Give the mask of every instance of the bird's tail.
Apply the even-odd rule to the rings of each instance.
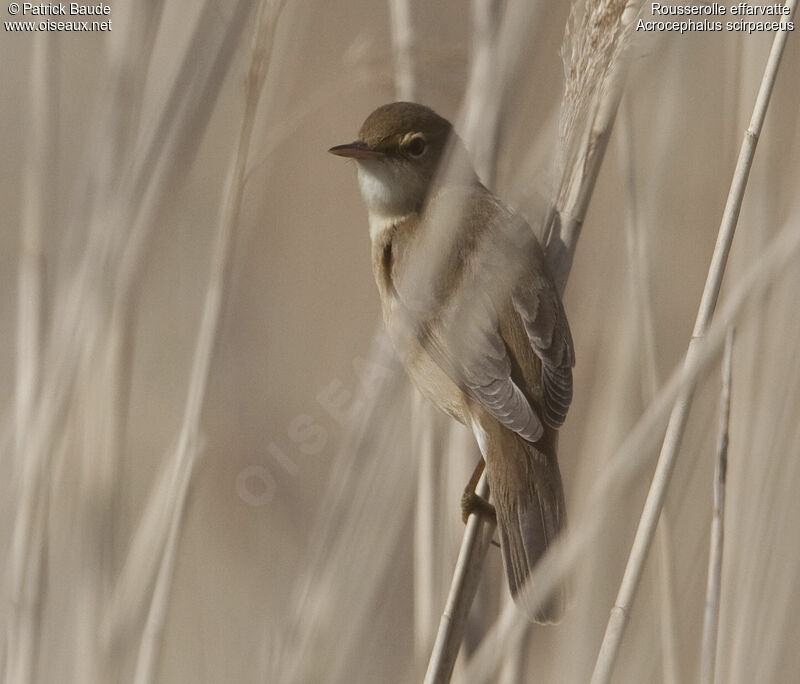
[[[512,597],[532,621],[539,623],[554,623],[560,621],[566,605],[566,587],[560,587],[544,602],[536,602],[527,587],[526,582],[534,567],[567,521],[563,489],[555,448],[557,433],[547,430],[544,438],[534,445],[513,433],[503,429],[488,451],[487,474],[490,490],[496,511],[502,555]]]

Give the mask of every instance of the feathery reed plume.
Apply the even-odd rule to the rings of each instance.
[[[613,127],[626,76],[626,62],[623,57],[638,9],[626,0],[586,0],[585,6],[579,10],[579,2],[573,3],[561,53],[565,68],[565,87],[559,127],[559,144],[558,171],[561,175],[554,206],[546,226],[547,257],[556,283],[562,293],[565,289],[578,239]]]
[[[628,33],[631,28],[630,22],[623,21],[624,12],[629,4],[628,0],[576,0],[571,6],[561,50],[565,83],[559,126],[559,145],[562,155],[559,167],[566,172],[574,166],[574,157],[578,152],[577,145],[585,133],[584,126],[597,105],[597,99],[607,91],[610,76],[619,66],[621,55],[627,44]]]

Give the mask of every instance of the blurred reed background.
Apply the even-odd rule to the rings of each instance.
[[[457,123],[492,189],[539,228],[557,188],[564,151],[558,137],[565,71],[560,54],[569,12],[567,3],[464,2],[279,2],[114,2],[111,33],[3,33],[2,58],[0,337],[2,483],[0,536],[6,574],[0,614],[6,682],[410,682],[422,679],[463,530],[458,501],[478,454],[468,433],[416,399],[381,336],[364,209],[352,169],[326,153],[329,146],[351,140],[372,108],[402,96],[426,103]],[[738,152],[772,43],[772,33],[633,34],[624,94],[564,297],[576,345],[575,398],[559,443],[572,529],[600,520],[572,575],[575,603],[560,626],[528,628],[520,647],[502,653],[489,681],[584,682],[591,674],[653,470],[667,416],[646,430],[645,447],[599,507],[590,495],[634,426],[683,361]],[[800,674],[799,520],[798,258],[773,269],[761,257],[779,231],[800,231],[798,46],[791,33],[748,186],[720,302],[723,312],[749,269],[768,268],[767,287],[748,299],[736,318],[716,682],[792,682]],[[697,679],[704,608],[720,386],[717,356],[701,379],[664,509],[664,525],[648,560],[615,670],[614,682],[683,682]],[[492,549],[453,680],[474,682],[482,638],[508,600],[496,549]],[[615,3],[587,1],[599,19]]]

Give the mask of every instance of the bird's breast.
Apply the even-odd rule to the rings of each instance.
[[[404,287],[402,281],[409,270],[414,273],[414,264],[409,264],[407,259],[415,225],[414,218],[408,218],[386,227],[373,242],[372,251],[373,269],[380,296],[385,326],[395,349],[411,380],[423,395],[441,410],[463,423],[466,419],[464,394],[460,389],[435,362],[425,349],[420,338],[420,325],[435,312],[427,309],[416,297],[416,306],[409,308],[406,298],[413,295],[414,288]],[[406,295],[401,295],[398,288]]]

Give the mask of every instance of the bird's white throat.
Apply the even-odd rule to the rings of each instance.
[[[424,188],[420,188],[416,175],[401,165],[381,160],[359,160],[357,166],[360,191],[369,213],[370,234],[373,241],[377,239],[382,233],[408,218],[418,204],[420,195],[424,193]]]

